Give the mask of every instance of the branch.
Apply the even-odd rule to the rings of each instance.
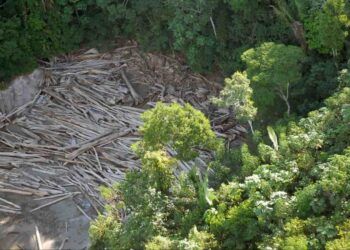
[[[211,16],[210,19],[210,21],[212,26],[215,37],[216,39],[217,37],[216,28],[213,20]]]

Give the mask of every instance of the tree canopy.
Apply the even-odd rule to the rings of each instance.
[[[182,173],[179,179],[171,178],[172,163],[164,153],[154,152],[146,154],[142,161],[144,168],[139,172],[131,172],[127,174],[126,180],[115,186],[112,192],[119,202],[108,208],[106,214],[99,217],[92,225],[90,231],[93,242],[93,248],[105,247],[115,249],[264,249],[345,249],[349,244],[348,231],[349,217],[348,202],[349,198],[348,185],[350,181],[350,144],[348,139],[350,135],[350,124],[346,112],[350,99],[350,89],[347,86],[326,101],[326,106],[313,112],[298,122],[291,122],[285,127],[276,127],[277,133],[270,127],[269,132],[272,143],[261,141],[257,144],[257,151],[253,152],[246,146],[242,147],[240,157],[235,159],[241,163],[240,171],[231,177],[230,181],[221,183],[217,189],[209,188],[206,177],[194,169],[188,173]],[[126,208],[129,215],[126,222],[119,218],[119,210]]]
[[[241,139],[241,145],[234,148],[226,148],[217,138],[204,114],[188,105],[158,103],[153,109],[145,111],[142,117],[143,123],[139,131],[143,139],[132,146],[143,168],[139,171],[132,170],[127,173],[124,180],[111,187],[101,187],[101,192],[106,200],[105,212],[91,223],[90,234],[92,249],[168,249],[172,250],[229,249],[314,249],[338,250],[350,248],[350,167],[350,36],[350,5],[348,0],[196,0],[190,1],[146,0],[42,0],[8,1],[0,3],[0,87],[14,77],[31,71],[40,63],[44,63],[54,56],[87,46],[96,46],[100,50],[112,48],[118,42],[131,39],[145,51],[154,51],[169,54],[185,64],[181,70],[191,70],[205,74],[226,77],[220,95],[212,100],[215,105],[231,109],[235,119],[244,125],[254,119],[255,132]],[[195,164],[189,172],[178,172],[178,162],[193,162],[201,150],[210,151],[213,158],[208,161],[208,170],[200,170]]]
[[[304,57],[302,49],[295,46],[287,46],[283,44],[276,44],[269,41],[254,49],[249,49],[242,54],[242,59],[246,64],[248,77],[253,81],[254,99],[256,102],[258,107],[266,108],[276,104],[276,97],[280,97],[287,105],[287,113],[290,114],[289,94],[291,85],[297,83],[301,78],[301,63]]]
[[[177,154],[175,157],[181,160],[189,160],[198,156],[198,149],[214,149],[217,145],[218,142],[214,133],[211,129],[210,123],[203,113],[195,109],[190,104],[185,104],[183,107],[176,103],[168,105],[159,102],[154,109],[149,110],[143,113],[142,118],[144,125],[139,129],[143,136],[141,144],[135,145],[135,149],[140,152],[144,152],[158,150],[166,150],[167,145],[175,150]]]
[[[318,10],[309,17],[305,24],[308,32],[307,36],[310,47],[318,50],[319,52],[331,54],[335,56],[343,49],[346,39],[348,35],[348,29],[350,26],[350,20],[346,12],[346,8],[348,4],[348,2],[344,0],[327,0],[319,10]]]
[[[208,73],[219,68],[227,77],[219,96],[212,99],[215,105],[230,109],[236,120],[244,125],[255,118],[255,131],[242,140],[242,144],[234,148],[228,148],[219,143],[206,116],[189,105],[170,104],[158,104],[142,116],[144,125],[139,129],[144,138],[133,147],[141,160],[142,170],[128,172],[125,179],[111,188],[101,188],[108,202],[105,214],[99,216],[91,225],[90,234],[93,249],[169,249],[173,250],[236,249],[320,249],[333,250],[348,249],[350,245],[349,225],[350,141],[350,127],[349,20],[349,3],[344,0],[276,0],[272,1],[212,0],[207,1],[175,1],[171,2],[137,1],[127,4],[120,4],[118,19],[122,30],[136,39],[146,48],[148,44],[153,48],[170,49],[182,54],[192,69]],[[199,171],[195,164],[189,172],[176,172],[178,161],[189,161],[197,157],[199,149],[211,150],[213,157],[208,163],[208,169]],[[139,33],[146,28],[150,28],[150,33],[144,37]],[[109,9],[114,3],[108,2]]]
[[[241,73],[242,72],[235,72],[231,78],[225,78],[225,85],[222,91],[221,89],[219,98],[213,98],[213,102],[218,105],[224,107],[232,107],[234,112],[235,117],[242,122],[246,122],[254,120],[257,110],[254,106],[252,98],[253,91],[250,86],[250,81],[247,77],[247,75],[245,72]]]

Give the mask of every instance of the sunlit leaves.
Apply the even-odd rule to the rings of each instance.
[[[346,37],[348,36],[348,30],[350,26],[350,21],[349,17],[346,12],[346,4],[347,4],[345,0],[327,0],[324,4],[321,9],[311,14],[308,18],[305,23],[307,31],[306,35],[307,35],[309,46],[314,49],[317,49],[320,53],[331,54],[335,56],[343,49]]]
[[[169,105],[158,102],[155,108],[145,112],[142,117],[144,124],[140,129],[144,139],[140,145],[145,151],[150,151],[164,149],[168,146],[172,147],[177,153],[177,159],[190,160],[199,155],[197,149],[215,149],[218,144],[216,137],[210,126],[209,121],[205,116],[205,115],[188,104],[182,107],[180,104],[174,103]]]
[[[252,98],[253,91],[250,86],[250,81],[247,77],[246,72],[240,73],[242,72],[235,72],[231,78],[225,78],[225,85],[223,90],[221,90],[219,98],[213,98],[214,103],[220,106],[232,108],[235,116],[239,121],[245,122],[254,120],[257,110],[254,106]]]

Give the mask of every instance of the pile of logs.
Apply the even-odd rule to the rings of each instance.
[[[203,77],[192,73],[185,67],[173,59],[161,55],[143,54],[133,46],[118,49],[110,53],[102,54],[93,49],[81,54],[58,58],[43,66],[45,73],[45,80],[40,90],[34,99],[8,114],[0,115],[0,197],[5,193],[28,196],[45,203],[30,210],[33,212],[66,199],[81,195],[90,203],[96,211],[100,211],[104,203],[99,193],[99,185],[111,186],[116,181],[122,180],[127,170],[140,168],[140,163],[136,156],[130,149],[130,145],[139,140],[138,128],[141,124],[140,115],[146,108],[150,108],[158,101],[183,103],[188,102],[208,115],[217,134],[235,143],[247,131],[241,126],[236,124],[227,110],[218,110],[211,107],[210,96],[218,93],[218,84],[209,81]],[[8,199],[0,198],[0,212],[17,214],[21,212],[21,207]],[[204,151],[197,163],[204,165],[210,155]],[[179,163],[179,169],[186,170],[191,169],[191,164]],[[80,211],[86,216],[91,217],[77,204]]]

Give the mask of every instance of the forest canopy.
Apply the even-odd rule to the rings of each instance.
[[[251,79],[252,68],[246,57],[253,50],[257,53],[269,44],[275,44],[275,48],[286,48],[286,63],[293,58],[299,62],[287,74],[293,78],[289,85],[288,99],[285,86],[286,80],[276,83],[278,72],[273,68],[270,76],[276,76],[270,84],[275,89],[271,92],[264,90],[262,78],[259,82],[250,79],[257,89],[253,98],[257,105],[270,104],[278,108],[272,112],[277,118],[287,110],[289,104],[291,112],[306,115],[308,111],[321,107],[323,100],[331,95],[337,87],[336,79],[338,70],[346,67],[349,44],[348,34],[350,22],[349,15],[349,3],[345,0],[266,0],[259,1],[221,0],[169,1],[141,0],[126,1],[122,0],[70,0],[50,1],[24,0],[16,1],[4,0],[0,6],[0,82],[7,82],[17,75],[30,72],[41,62],[49,60],[53,56],[83,47],[97,46],[102,49],[112,48],[119,40],[134,39],[145,51],[160,51],[164,53],[176,53],[184,57],[192,70],[204,73],[219,72],[228,77],[236,71],[246,71]],[[260,61],[274,67],[272,61],[262,57]],[[258,91],[266,97],[258,98]],[[259,110],[263,113],[263,106]],[[299,51],[295,53],[292,48]]]
[[[250,127],[250,133],[238,148],[228,148],[215,134],[207,117],[190,105],[160,103],[142,115],[143,125],[139,130],[143,139],[132,146],[142,165],[141,171],[130,170],[122,181],[111,187],[100,187],[106,201],[105,212],[92,222],[89,233],[93,249],[172,249],[176,250],[227,249],[324,249],[332,250],[350,249],[350,52],[350,3],[346,0],[158,0],[64,0],[52,1],[25,0],[15,1],[5,0],[0,2],[0,82],[6,82],[18,75],[30,72],[41,62],[49,60],[53,56],[87,46],[96,46],[102,49],[112,48],[118,40],[133,39],[143,50],[174,54],[183,58],[191,70],[205,74],[216,73],[226,77],[221,93],[212,100],[213,108],[224,107],[244,126]],[[205,171],[196,165],[188,172],[177,172],[178,163],[195,161],[201,149],[213,155]]]

